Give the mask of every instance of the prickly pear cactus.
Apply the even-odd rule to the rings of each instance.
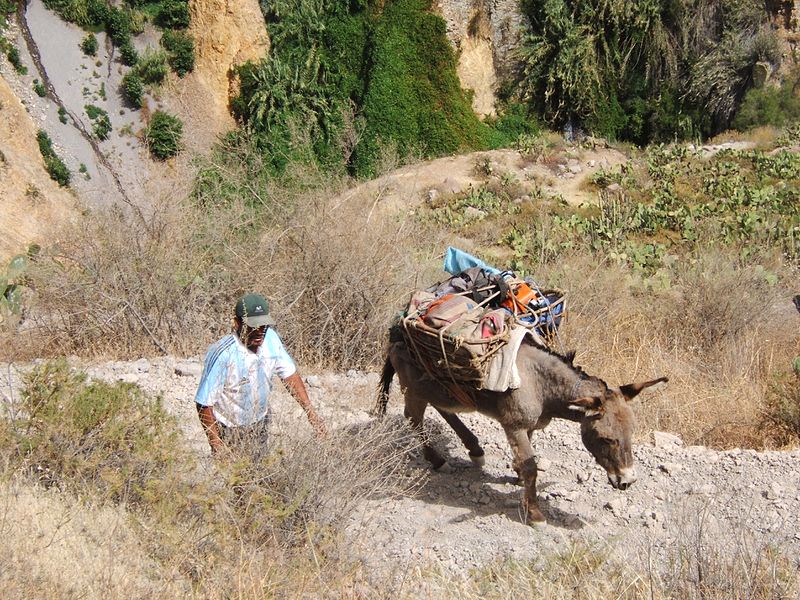
[[[22,319],[23,311],[24,275],[29,263],[28,256],[18,255],[11,259],[4,273],[0,274],[0,324],[11,326],[16,326]]]

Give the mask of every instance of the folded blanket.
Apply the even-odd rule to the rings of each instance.
[[[521,381],[516,364],[516,357],[520,346],[526,335],[530,335],[533,340],[544,346],[543,341],[532,330],[519,326],[512,329],[509,342],[502,348],[492,360],[488,374],[482,385],[482,389],[492,391],[503,392],[509,389],[519,389]]]

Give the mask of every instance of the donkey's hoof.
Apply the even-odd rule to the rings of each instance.
[[[529,507],[525,516],[525,520],[527,525],[537,527],[542,526],[547,524],[546,518],[542,512],[538,508],[534,507]]]
[[[482,451],[480,455],[474,455],[470,453],[469,457],[473,464],[478,467],[483,467],[485,464],[485,455]]]
[[[453,473],[453,467],[447,461],[443,461],[438,467],[434,467],[434,470],[440,473],[444,473],[446,474]]]

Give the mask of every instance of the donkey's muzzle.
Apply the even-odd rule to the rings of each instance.
[[[615,489],[626,490],[638,479],[634,468],[627,468],[619,470],[619,473],[608,473],[608,478],[610,483]]]

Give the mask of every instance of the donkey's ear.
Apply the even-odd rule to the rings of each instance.
[[[601,414],[603,411],[602,400],[598,397],[587,396],[585,397],[578,398],[570,402],[569,407],[572,410],[582,412],[587,416],[595,416]]]
[[[630,384],[620,386],[620,390],[624,397],[629,401],[638,395],[643,390],[656,384],[669,381],[667,377],[661,377],[657,379],[645,382]]]

